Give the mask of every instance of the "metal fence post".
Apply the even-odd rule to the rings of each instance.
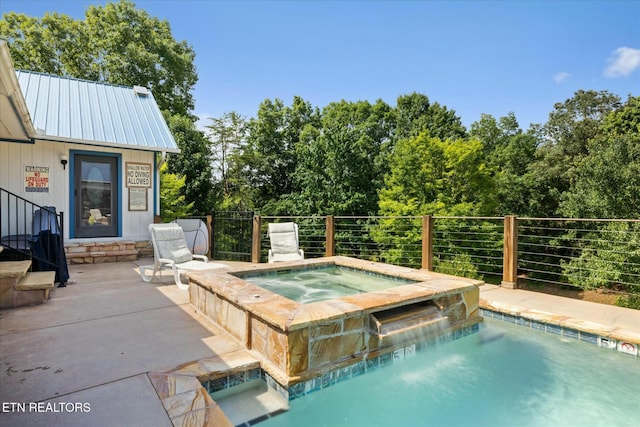
[[[433,220],[431,215],[423,215],[422,218],[422,268],[429,271],[433,271]]]
[[[503,278],[501,284],[502,287],[513,289],[517,288],[517,279],[518,257],[517,251],[518,245],[517,216],[509,215],[504,218],[504,249],[503,262]]]
[[[335,255],[335,217],[332,215],[326,215],[326,250],[325,255],[328,257]]]
[[[256,214],[253,218],[252,240],[251,259],[251,263],[260,263],[261,238],[261,216]]]

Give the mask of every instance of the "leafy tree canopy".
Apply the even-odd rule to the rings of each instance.
[[[242,116],[235,112],[228,112],[219,117],[209,118],[211,123],[207,126],[207,136],[212,146],[212,161],[214,173],[218,183],[216,192],[218,197],[216,209],[223,210],[247,210],[252,208],[252,191],[248,183],[241,159],[242,153],[246,146],[246,141],[248,134],[248,123]]]
[[[530,164],[535,158],[536,148],[538,144],[538,137],[532,132],[523,132],[519,125],[513,112],[508,115],[497,120],[490,115],[483,114],[480,120],[471,125],[470,135],[478,139],[482,142],[486,162],[495,172],[497,198],[499,203],[495,212],[496,215],[507,215],[512,214],[521,215],[529,213],[529,186],[525,174]]]
[[[604,119],[600,129],[589,142],[589,153],[575,165],[575,179],[570,190],[562,194],[560,209],[565,216],[595,218],[620,218],[633,219],[640,218],[640,97],[630,97],[622,107],[611,113]]]
[[[176,142],[181,150],[180,154],[169,154],[168,168],[169,172],[183,176],[186,180],[182,192],[187,202],[193,204],[194,215],[208,215],[214,207],[214,185],[211,166],[212,160],[211,144],[202,131],[198,130],[190,117],[179,115],[165,116],[167,122]]]
[[[531,188],[530,208],[532,216],[551,217],[559,215],[559,205],[562,194],[570,190],[577,177],[577,166],[589,152],[589,140],[597,135],[605,117],[620,106],[620,98],[606,91],[588,91],[580,90],[563,103],[557,103],[549,116],[547,123],[540,127],[541,144],[536,151],[536,160],[529,166],[526,178]]]
[[[398,97],[395,112],[396,121],[397,125],[395,135],[398,139],[417,136],[424,131],[428,131],[431,136],[442,139],[453,138],[461,138],[466,136],[466,130],[462,124],[461,119],[457,116],[453,110],[449,110],[445,107],[437,103],[431,103],[426,95],[415,92],[411,94]]]
[[[294,199],[295,210],[302,215],[309,213],[343,215],[359,215],[374,214],[377,210],[377,191],[382,185],[382,178],[388,170],[385,151],[391,127],[391,108],[380,99],[374,105],[366,101],[354,102],[343,101],[329,104],[322,110],[322,119],[319,127],[307,126],[297,148],[298,166],[295,173],[297,185],[300,189],[299,193]]]
[[[134,3],[128,0],[120,0],[102,6],[91,6],[86,10],[84,19],[77,20],[65,15],[47,12],[42,18],[30,17],[23,14],[7,13],[0,20],[0,38],[7,40],[16,68],[128,86],[141,85],[150,89],[160,109],[165,113],[165,117],[182,153],[170,157],[169,171],[186,177],[186,184],[180,188],[188,203],[192,203],[196,213],[203,214],[208,213],[212,207],[212,177],[210,161],[210,148],[202,132],[195,129],[191,112],[195,104],[191,92],[198,79],[194,63],[195,53],[187,41],[175,41],[168,22],[151,16],[146,11],[136,8]]]
[[[163,222],[169,222],[181,217],[192,215],[193,203],[187,203],[181,189],[185,184],[185,177],[176,175],[169,172],[167,162],[160,167],[160,196],[161,218]]]
[[[292,106],[285,106],[282,100],[266,100],[261,103],[256,118],[250,121],[246,148],[240,160],[247,175],[250,184],[255,191],[255,205],[270,214],[284,214],[291,213],[291,204],[286,200],[299,191],[294,176],[297,165],[296,148],[303,130],[308,125],[317,127],[320,119],[319,110],[299,97],[294,97]]]
[[[431,137],[425,132],[416,137],[399,141],[396,145],[390,161],[391,173],[385,177],[385,185],[380,194],[379,206],[381,215],[422,215],[426,214],[445,215],[483,215],[493,212],[496,202],[494,194],[495,185],[491,169],[486,166],[482,152],[482,143],[476,139],[443,140]]]

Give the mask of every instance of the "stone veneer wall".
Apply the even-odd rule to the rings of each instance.
[[[325,370],[353,363],[354,359],[375,357],[416,341],[421,338],[414,333],[381,342],[369,327],[370,314],[376,310],[362,310],[329,320],[309,323],[284,330],[264,319],[258,317],[222,296],[191,281],[190,292],[190,301],[200,312],[221,326],[244,344],[246,348],[256,351],[262,355],[265,369],[284,385],[288,386],[314,377]],[[437,295],[431,298],[435,304],[442,308],[442,316],[448,319],[451,332],[480,322],[479,309],[479,289],[474,286],[452,292]]]
[[[65,243],[65,252],[67,260],[69,264],[86,264],[131,261],[135,261],[139,257],[153,257],[153,248],[150,241],[116,241],[112,242],[92,242],[70,243]]]

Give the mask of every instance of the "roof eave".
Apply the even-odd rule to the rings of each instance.
[[[137,145],[135,146],[128,144],[104,141],[87,140],[61,137],[44,135],[38,135],[34,139],[39,140],[86,145],[101,147],[108,147],[132,150],[158,152],[173,153],[179,153],[182,151],[178,148],[164,147],[150,147]]]
[[[16,75],[7,42],[0,39],[0,78],[6,86],[8,90],[8,96],[16,111],[19,116],[27,136],[32,137],[36,134],[33,124]]]

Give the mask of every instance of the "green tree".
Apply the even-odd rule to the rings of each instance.
[[[496,203],[494,173],[484,162],[483,145],[478,139],[453,139],[443,140],[431,137],[426,131],[417,136],[398,141],[390,158],[390,172],[385,178],[385,186],[380,192],[379,206],[381,215],[385,216],[377,229],[372,230],[373,241],[386,248],[382,255],[387,261],[409,265],[420,265],[417,255],[407,249],[420,244],[422,231],[416,226],[406,229],[404,217],[430,214],[446,216],[469,216],[486,215],[494,211]],[[477,268],[470,263],[470,258],[465,252],[468,248],[455,247],[453,240],[445,240],[445,245],[440,250],[447,254],[447,259],[437,259],[433,262],[446,272],[464,270],[471,278],[476,275]],[[455,233],[445,226],[444,233]],[[459,269],[451,269],[453,265],[458,265]],[[487,245],[492,246],[489,238]]]
[[[381,100],[372,105],[367,101],[353,102],[342,101],[337,103],[331,103],[323,109],[320,129],[309,126],[305,129],[297,150],[298,163],[295,175],[297,186],[301,189],[294,199],[295,211],[300,214],[362,215],[373,214],[377,211],[377,193],[383,183],[382,178],[387,170],[387,165],[384,161],[385,144],[389,138],[391,108]]]
[[[246,120],[236,112],[228,112],[219,117],[209,119],[212,124],[205,126],[208,130],[207,136],[211,144],[214,175],[218,178],[217,193],[217,209],[224,210],[246,210],[252,208],[252,193],[245,175],[242,169],[241,156],[246,146],[246,141],[248,133],[248,125]]]
[[[495,172],[497,203],[495,215],[506,215],[510,214],[525,215],[529,213],[529,193],[530,189],[525,175],[529,164],[534,160],[538,141],[537,137],[531,132],[523,132],[519,126],[514,113],[509,113],[508,115],[497,120],[490,115],[483,114],[480,120],[471,125],[470,135],[482,141],[485,161]]]
[[[168,172],[168,166],[165,162],[160,168],[160,202],[161,218],[163,222],[169,222],[181,217],[190,216],[192,213],[193,203],[186,203],[185,196],[181,193],[184,186],[186,177],[179,177],[175,174]]]
[[[398,97],[396,106],[394,110],[396,123],[395,138],[400,139],[417,136],[424,131],[428,131],[431,136],[442,139],[454,139],[466,137],[466,130],[462,124],[461,119],[457,116],[453,110],[449,110],[445,107],[437,103],[431,103],[426,95],[415,92],[411,94]]]
[[[492,170],[485,164],[482,149],[482,143],[476,139],[441,140],[430,136],[425,132],[414,138],[405,139],[398,142],[390,159],[390,173],[385,178],[385,185],[380,194],[379,206],[381,215],[421,215],[425,214],[446,215],[483,215],[491,213],[495,208],[495,185],[492,175]]]
[[[640,294],[640,286],[638,282],[640,278],[640,223],[610,222],[600,230],[588,233],[580,240],[584,244],[580,249],[580,254],[567,262],[561,262],[562,270],[571,284],[584,289],[608,289],[628,293],[630,296],[619,299],[618,305],[631,305],[635,302],[634,308],[640,309],[638,298]]]
[[[198,130],[190,117],[175,115],[171,116],[165,115],[166,120],[180,150],[181,154],[169,154],[169,172],[179,175],[184,176],[186,180],[182,192],[187,203],[193,204],[194,215],[207,215],[212,211],[215,202],[214,183],[211,167],[212,155],[210,142],[202,131]]]
[[[563,193],[567,192],[575,182],[577,175],[577,166],[589,152],[589,140],[596,136],[605,117],[612,111],[620,106],[620,98],[606,91],[586,91],[580,90],[563,103],[557,103],[546,124],[539,128],[539,138],[541,142],[536,154],[536,159],[528,168],[526,180],[531,189],[530,207],[531,215],[544,217],[558,215],[560,202]]]
[[[300,190],[294,179],[297,164],[296,147],[303,129],[308,125],[317,126],[320,118],[319,111],[301,98],[296,96],[291,106],[285,106],[282,100],[266,100],[262,102],[258,110],[257,117],[250,121],[247,145],[242,155],[237,159],[255,192],[255,206],[265,212],[272,214],[284,214],[291,213],[292,206],[289,199]]]
[[[14,12],[10,12],[3,15],[0,21],[0,39],[7,41],[10,47],[13,62],[16,68],[52,74],[97,80],[97,75],[91,74],[92,56],[87,48],[89,38],[84,21],[75,20],[69,16],[56,13],[47,13],[41,18],[32,17]]]
[[[620,218],[633,219],[640,218],[640,97],[629,97],[626,103],[619,109],[611,113],[604,119],[601,128],[589,142],[588,153],[575,166],[575,177],[570,190],[564,193],[561,199],[560,211],[563,215],[571,217],[602,218]]]

